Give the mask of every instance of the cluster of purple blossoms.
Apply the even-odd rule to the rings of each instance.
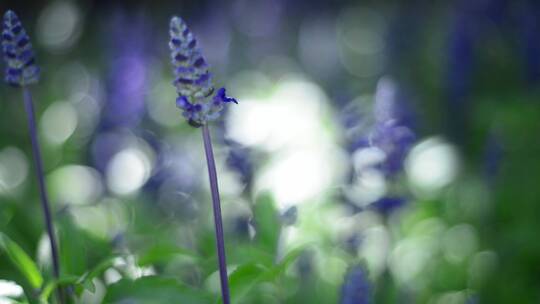
[[[387,183],[394,183],[402,175],[405,159],[416,140],[412,124],[413,119],[411,110],[408,106],[401,91],[396,83],[388,78],[382,78],[378,83],[376,91],[373,113],[362,113],[355,116],[373,116],[373,120],[363,117],[354,117],[349,110],[345,115],[344,124],[347,130],[350,143],[348,149],[352,155],[365,149],[375,151],[381,155],[380,159],[371,163],[368,167],[354,168],[361,171],[352,171],[349,182],[352,186],[356,177],[363,174],[363,170],[377,170],[385,179]],[[387,215],[407,202],[402,193],[388,193],[374,201],[355,202],[355,198],[346,197],[346,201],[358,206],[366,206],[377,211],[383,215]]]
[[[31,42],[17,15],[10,10],[5,13],[3,21],[2,42],[2,46],[4,57],[6,64],[5,77],[5,81],[12,86],[24,86],[38,82],[40,77],[40,70],[35,62],[35,58]]]
[[[370,145],[379,149],[386,155],[384,161],[380,163],[378,167],[388,178],[392,178],[402,171],[405,158],[416,140],[416,135],[412,132],[411,124],[410,109],[407,108],[402,99],[401,93],[396,84],[390,79],[382,78],[378,84],[375,99],[375,110],[374,108],[375,123],[369,137],[369,141]]]
[[[396,84],[390,79],[382,78],[378,84],[375,99],[375,123],[369,138],[370,145],[379,149],[384,153],[385,159],[376,166],[384,175],[390,184],[402,173],[404,165],[405,159],[416,140],[416,136],[412,129],[411,117],[410,110],[402,99],[401,93]],[[389,193],[369,205],[383,215],[388,215],[389,213],[405,204],[407,200],[402,194]]]
[[[237,103],[236,99],[226,96],[225,88],[220,88],[215,92],[208,64],[202,55],[201,51],[197,44],[197,40],[184,21],[179,17],[172,17],[170,24],[170,40],[169,45],[171,52],[171,56],[175,77],[174,84],[179,95],[176,101],[177,106],[184,111],[183,114],[190,124],[197,127],[206,124],[206,122],[217,119],[221,114],[224,108],[224,104],[232,102]]]

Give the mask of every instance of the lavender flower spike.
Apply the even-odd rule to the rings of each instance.
[[[28,36],[17,16],[13,11],[10,10],[5,13],[3,21],[2,42],[2,48],[6,65],[5,81],[10,85],[22,88],[24,104],[27,115],[28,124],[31,143],[39,189],[41,203],[44,215],[44,219],[50,243],[54,277],[58,279],[60,275],[60,267],[59,258],[51,210],[47,194],[40,148],[37,133],[37,127],[34,110],[32,95],[28,85],[33,84],[38,82],[40,74],[40,69],[35,63],[34,53]],[[59,303],[65,303],[63,289],[59,286],[57,293]]]
[[[170,22],[170,36],[169,47],[171,51],[171,61],[173,66],[175,78],[173,83],[177,90],[179,96],[176,103],[178,107],[182,109],[184,117],[195,127],[199,127],[219,117],[224,108],[224,104],[231,102],[237,103],[236,99],[226,96],[224,88],[219,89],[216,93],[212,80],[212,75],[209,71],[209,66],[202,54],[195,37],[181,17],[174,16]]]
[[[225,246],[217,174],[209,128],[207,122],[217,119],[221,115],[225,103],[237,103],[236,99],[227,96],[224,88],[215,91],[208,65],[197,45],[197,41],[183,20],[179,17],[173,17],[170,22],[170,40],[169,45],[171,52],[171,57],[175,75],[175,79],[173,83],[176,87],[179,96],[176,101],[177,106],[183,110],[183,114],[193,127],[202,127],[202,132],[206,158],[213,205],[217,252],[223,304],[230,304],[230,299],[226,260]]]
[[[355,265],[350,268],[347,273],[344,279],[341,292],[341,297],[340,304],[366,304],[373,303],[371,296],[371,285],[363,268],[359,265]]]
[[[4,57],[6,63],[5,80],[8,84],[15,86],[24,86],[38,82],[40,77],[40,69],[35,63],[34,53],[28,36],[17,16],[13,11],[9,10],[5,14],[3,19],[2,46]]]

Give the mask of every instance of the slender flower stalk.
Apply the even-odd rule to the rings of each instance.
[[[226,262],[225,244],[216,169],[208,123],[219,118],[224,109],[224,105],[228,103],[237,103],[236,99],[226,96],[225,87],[215,91],[209,67],[198,46],[197,41],[185,22],[179,17],[173,17],[170,22],[170,36],[169,47],[171,51],[171,61],[174,69],[175,79],[173,83],[177,90],[178,96],[176,103],[179,108],[183,110],[183,115],[192,127],[202,127],[202,131],[212,197],[219,271],[220,275],[222,298],[224,304],[230,304],[230,298]]]
[[[221,208],[217,177],[216,168],[210,134],[208,125],[204,125],[202,128],[203,138],[208,169],[209,179],[211,190],[213,205],[217,249],[218,253],[218,261],[220,273],[220,279],[222,292],[223,302],[225,304],[229,303],[230,296],[229,293],[228,281],[226,265],[226,259],[221,212]]]
[[[24,104],[27,116],[29,132],[39,189],[41,203],[44,215],[44,219],[50,242],[53,268],[54,277],[58,279],[60,275],[60,267],[58,249],[55,235],[52,215],[47,193],[40,148],[37,133],[35,114],[31,92],[28,85],[39,82],[40,70],[36,64],[33,49],[28,36],[17,16],[14,12],[10,10],[5,13],[3,21],[2,42],[2,48],[6,64],[5,81],[10,85],[16,87],[20,87],[22,91]],[[64,303],[63,291],[59,287],[57,295],[60,303]]]

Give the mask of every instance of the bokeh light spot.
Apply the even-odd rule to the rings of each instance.
[[[42,12],[38,20],[37,35],[38,38],[41,43],[52,51],[62,51],[72,46],[76,41],[80,34],[81,13],[75,3],[70,1],[55,1],[48,5]]]
[[[129,147],[119,152],[113,157],[108,166],[106,174],[108,187],[115,193],[121,195],[131,194],[137,191],[146,181],[149,177],[151,172],[152,166],[150,158],[142,151],[136,148]]]
[[[51,104],[44,113],[41,119],[41,125],[43,134],[48,143],[59,145],[65,142],[74,132],[77,126],[78,119],[76,110],[72,104],[67,102],[56,102]]]
[[[50,174],[51,193],[54,201],[63,203],[76,204],[94,203],[100,196],[103,190],[100,174],[94,169],[90,167],[79,165],[68,165],[57,169]]]
[[[0,151],[0,194],[5,194],[10,193],[17,187],[23,183],[27,177],[29,168],[29,164],[25,155],[22,151],[14,147],[6,147]]]
[[[412,185],[420,194],[429,195],[435,194],[442,188],[446,186],[454,180],[458,173],[459,165],[459,160],[457,151],[455,147],[448,143],[444,139],[437,137],[432,137],[421,142],[412,149],[406,160],[405,166],[408,177]]]

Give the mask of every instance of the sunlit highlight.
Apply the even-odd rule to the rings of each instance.
[[[452,145],[437,137],[424,140],[412,149],[405,163],[406,171],[411,184],[422,194],[434,194],[454,180],[458,173],[459,165],[459,158],[456,150]]]
[[[6,194],[10,193],[23,183],[27,179],[29,167],[28,161],[24,153],[20,150],[14,147],[6,147],[0,151],[0,194]]]
[[[39,39],[42,44],[53,51],[62,51],[72,46],[76,41],[80,35],[81,14],[78,7],[73,2],[60,0],[52,3],[43,10],[38,20],[37,33]]]
[[[56,102],[49,106],[41,118],[41,125],[44,136],[49,143],[56,145],[63,144],[74,132],[77,126],[77,111],[71,103],[65,102]]]
[[[107,182],[108,187],[115,193],[121,195],[126,195],[134,193],[144,184],[149,177],[152,169],[152,162],[150,157],[145,153],[139,149],[130,147],[123,150],[116,154],[109,163],[106,174]]]

